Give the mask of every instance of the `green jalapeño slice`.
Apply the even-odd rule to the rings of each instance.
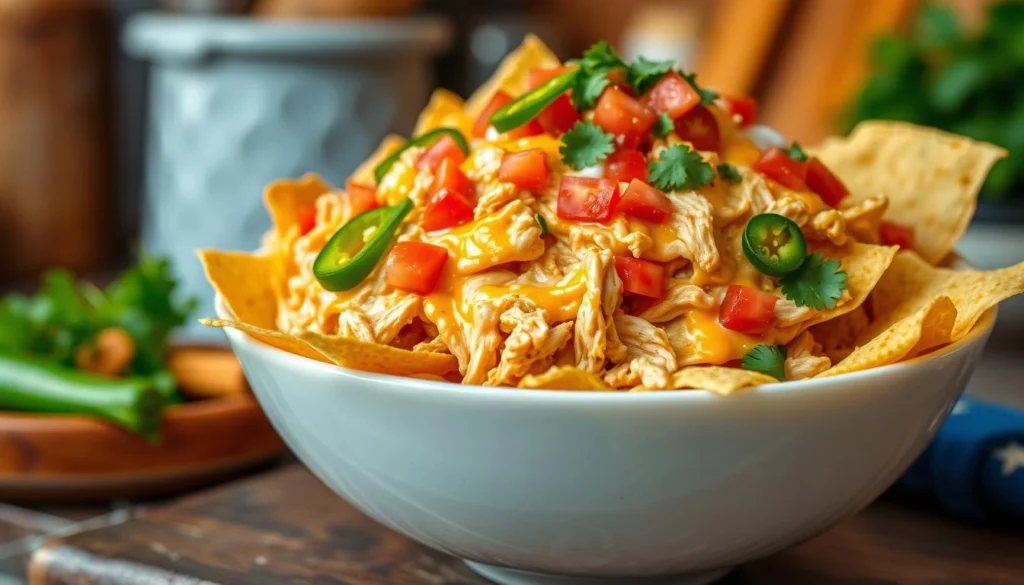
[[[357,286],[369,276],[391,246],[398,228],[405,217],[413,208],[413,201],[406,199],[393,206],[377,208],[358,215],[343,226],[334,234],[321,251],[314,262],[313,271],[316,278],[325,289],[333,292],[349,290]]]
[[[747,224],[742,237],[742,245],[744,253],[753,266],[762,273],[772,276],[780,277],[795,271],[803,264],[808,252],[806,240],[799,226],[788,218],[778,214],[762,213],[751,218]]]
[[[374,168],[374,175],[378,184],[404,152],[413,147],[428,147],[442,137],[446,135],[451,137],[465,155],[469,155],[469,146],[464,136],[456,129],[448,127],[440,127],[426,133],[416,138],[409,140]]]
[[[535,89],[523,95],[499,109],[490,118],[491,125],[499,132],[507,132],[525,124],[537,116],[550,104],[566,91],[571,88],[577,77],[578,69],[570,69],[554,77]]]

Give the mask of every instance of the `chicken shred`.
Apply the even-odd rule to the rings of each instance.
[[[787,380],[796,380],[813,377],[831,367],[831,362],[828,356],[824,355],[820,344],[816,343],[810,331],[804,331],[793,340],[787,347],[787,357],[785,361],[785,371]]]
[[[603,379],[613,388],[630,388],[640,385],[649,389],[665,389],[671,386],[672,374],[678,367],[675,353],[664,330],[639,317],[630,316],[620,311],[615,314],[614,319],[618,334],[627,349],[624,361],[611,368]]]

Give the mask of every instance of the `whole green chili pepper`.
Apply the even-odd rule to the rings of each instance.
[[[490,119],[491,125],[499,132],[507,132],[525,124],[537,116],[546,107],[566,91],[571,88],[577,77],[578,69],[571,69],[554,77],[538,87],[507,104],[495,112]]]
[[[338,230],[327,243],[314,261],[313,270],[315,277],[327,291],[344,291],[355,287],[368,277],[391,246],[398,228],[405,217],[413,208],[413,202],[407,198],[394,206],[377,208],[366,212],[352,219]]]
[[[464,136],[457,129],[448,127],[442,127],[430,131],[416,138],[410,140],[385,159],[374,168],[374,175],[378,184],[404,152],[412,147],[423,146],[429,146],[442,136],[446,134],[453,138],[464,154],[469,155],[469,146]]]
[[[162,382],[143,377],[106,378],[75,370],[41,359],[3,353],[0,357],[0,409],[39,413],[91,415],[117,424],[127,429],[154,439],[159,430],[164,398],[157,386]]]

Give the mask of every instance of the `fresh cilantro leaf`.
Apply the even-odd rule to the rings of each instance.
[[[786,154],[791,158],[796,161],[801,162],[806,162],[810,159],[807,154],[797,142],[793,142],[791,146],[786,150]]]
[[[668,135],[674,128],[674,123],[670,116],[666,112],[661,112],[658,117],[652,131],[655,137],[662,138]]]
[[[742,177],[736,167],[727,163],[722,163],[717,166],[717,174],[723,179],[732,182],[742,182]]]
[[[694,190],[713,182],[715,175],[712,166],[703,159],[701,155],[684,144],[677,144],[663,150],[657,160],[648,164],[650,183],[662,191],[668,192],[683,190]]]
[[[583,68],[579,73],[574,84],[571,94],[571,98],[574,106],[580,112],[593,109],[598,99],[604,90],[610,83],[604,71],[591,71]]]
[[[568,63],[578,65],[579,71],[571,95],[573,103],[577,110],[582,111],[592,109],[602,92],[610,83],[607,78],[607,73],[615,69],[625,68],[626,65],[612,47],[606,41],[599,41],[585,51],[582,58],[573,60]]]
[[[835,301],[840,298],[847,285],[847,274],[841,270],[841,265],[839,261],[834,259],[824,259],[821,253],[814,253],[807,258],[798,270],[785,276],[780,279],[783,295],[798,306],[807,306],[817,310],[833,309],[836,305]]]
[[[614,151],[613,136],[604,132],[601,128],[590,122],[579,121],[562,136],[563,145],[560,149],[563,162],[571,168],[578,170],[594,165],[603,160]]]
[[[680,75],[697,91],[701,98],[701,105],[706,106],[713,104],[718,98],[718,93],[710,89],[701,88],[696,81],[696,74],[694,73],[688,74],[680,71]]]
[[[634,89],[637,95],[641,95],[647,91],[660,80],[662,76],[672,70],[674,64],[672,60],[660,61],[650,61],[641,56],[635,61],[629,65],[626,76],[626,80]]]
[[[104,290],[83,282],[77,282],[71,273],[64,271],[51,271],[44,276],[38,293],[32,297],[12,295],[0,300],[0,350],[40,357],[70,367],[75,366],[75,357],[79,348],[89,346],[101,331],[110,327],[120,327],[129,333],[136,345],[136,355],[126,373],[132,375],[149,375],[164,369],[169,334],[172,329],[183,324],[194,307],[194,301],[179,303],[173,299],[175,284],[166,261],[146,258],[136,267],[127,271]]]
[[[743,369],[764,373],[773,377],[780,381],[785,381],[785,370],[786,348],[778,346],[773,346],[765,344],[759,344],[746,353],[743,357],[741,363]]]
[[[582,59],[569,61],[581,66],[582,68],[594,70],[602,69],[606,71],[614,68],[627,67],[613,47],[605,41],[601,40],[590,46],[583,54]]]
[[[534,217],[541,230],[543,236],[549,233],[549,229],[548,224],[546,220],[543,215],[537,213]]]

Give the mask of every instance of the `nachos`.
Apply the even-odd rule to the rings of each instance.
[[[645,60],[626,64],[607,43],[597,43],[580,58],[562,64],[538,39],[529,36],[501,65],[493,78],[467,101],[438,89],[421,115],[410,140],[390,136],[339,190],[314,176],[274,183],[265,194],[273,225],[257,254],[201,251],[208,276],[236,321],[207,321],[209,325],[237,327],[278,348],[351,368],[469,384],[540,389],[656,390],[696,387],[726,393],[770,382],[833,375],[908,359],[960,338],[1000,299],[1024,291],[1024,264],[997,272],[953,272],[940,266],[968,224],[981,185],[991,165],[1006,153],[998,147],[910,125],[872,122],[812,149],[785,143],[757,124],[754,100],[716,94],[670,62]]]

